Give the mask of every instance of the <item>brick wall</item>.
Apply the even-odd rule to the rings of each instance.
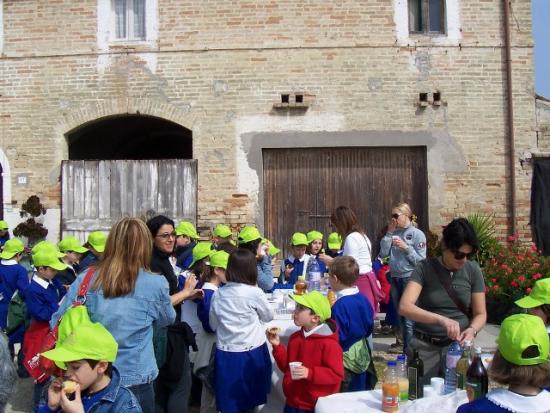
[[[459,214],[477,211],[495,213],[501,234],[507,233],[506,112],[501,0],[458,0],[461,37],[455,45],[440,45],[425,37],[412,37],[410,46],[396,46],[394,1],[342,1],[330,4],[325,1],[205,1],[158,0],[158,41],[154,44],[111,47],[106,58],[97,54],[97,1],[58,1],[4,0],[4,47],[0,62],[3,92],[0,101],[0,145],[9,160],[12,183],[12,200],[19,204],[31,194],[38,193],[49,207],[60,208],[59,164],[68,154],[65,134],[75,127],[104,116],[137,111],[171,120],[193,130],[193,152],[199,163],[199,225],[208,226],[221,221],[235,225],[257,221],[259,192],[256,173],[246,168],[246,151],[242,147],[242,134],[257,129],[263,131],[391,131],[447,133],[461,150],[467,163],[461,171],[444,171],[440,186],[430,185],[430,198],[439,197],[443,201],[430,207],[430,225],[435,228]],[[512,9],[513,72],[516,152],[536,147],[530,1],[513,0]],[[274,114],[272,106],[285,91],[306,91],[316,98],[306,113],[288,119]],[[517,162],[518,225],[523,236],[531,234],[528,225],[531,169]],[[440,91],[445,105],[418,110],[415,104],[419,92],[429,92]],[[14,185],[17,173],[29,173],[30,185],[24,188]],[[304,147],[313,144],[304,139]]]

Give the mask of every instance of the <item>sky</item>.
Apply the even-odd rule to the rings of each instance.
[[[534,51],[535,63],[535,92],[545,97],[550,98],[550,0],[532,0],[533,18],[533,34],[535,45]]]

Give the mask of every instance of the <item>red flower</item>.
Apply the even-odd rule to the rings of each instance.
[[[510,284],[511,286],[516,288],[519,287],[519,284],[514,280],[510,282]]]
[[[525,294],[530,294],[532,290],[532,288],[526,288],[525,292],[527,293]]]
[[[509,242],[513,242],[517,240],[518,238],[518,234],[516,233],[517,234],[512,234],[507,237],[507,241]]]
[[[542,278],[542,274],[538,273],[535,273],[531,278],[534,280],[538,280],[538,279]]]
[[[525,276],[521,275],[523,276],[519,276],[518,279],[518,281],[523,282],[526,280]]]
[[[492,278],[491,281],[492,283],[496,283],[497,281],[497,279],[496,278]]]
[[[537,246],[535,244],[531,244],[530,249],[532,252],[537,252]]]

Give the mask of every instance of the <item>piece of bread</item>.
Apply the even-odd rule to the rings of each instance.
[[[71,380],[67,380],[63,382],[62,387],[62,388],[66,395],[73,394],[76,390],[77,383]]]
[[[281,330],[281,328],[280,328],[276,326],[268,328],[267,333],[268,331],[269,336],[275,337],[276,335],[280,334]]]

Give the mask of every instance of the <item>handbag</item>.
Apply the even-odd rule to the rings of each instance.
[[[62,376],[62,371],[52,360],[42,357],[41,354],[54,348],[58,339],[59,327],[62,317],[60,317],[57,322],[54,328],[50,330],[48,322],[42,321],[32,320],[29,328],[26,332],[23,347],[24,360],[23,361],[25,368],[34,379],[36,383],[42,383],[51,375],[58,376]],[[79,288],[79,292],[74,301],[71,308],[84,305],[86,300],[86,295],[91,280],[95,271],[95,267],[90,267],[87,272]]]

